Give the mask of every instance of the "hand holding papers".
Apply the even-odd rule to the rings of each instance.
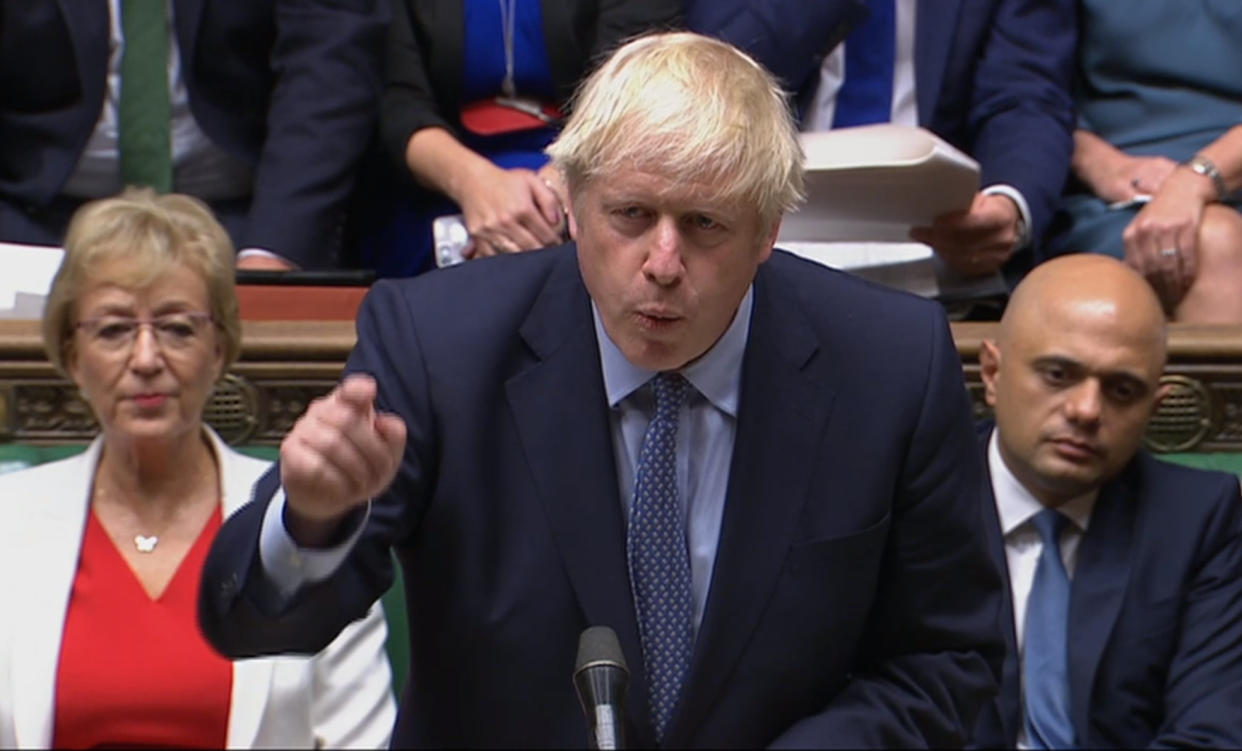
[[[909,242],[910,227],[930,225],[937,215],[968,209],[979,188],[979,165],[974,160],[925,129],[891,124],[882,124],[801,134],[806,158],[807,205],[785,219],[779,240],[794,242],[868,241],[873,242]]]
[[[969,209],[980,188],[979,165],[975,160],[924,128],[889,124],[881,124],[801,134],[806,160],[807,204],[783,220],[778,246],[825,264],[853,271],[876,281],[927,296],[997,292],[1005,288],[997,276],[965,280],[946,268],[929,246],[910,240],[910,228],[931,225],[937,216]]]

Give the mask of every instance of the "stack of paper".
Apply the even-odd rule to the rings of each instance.
[[[953,277],[928,246],[909,240],[910,228],[930,225],[938,215],[968,209],[980,186],[978,163],[928,130],[890,123],[801,134],[806,160],[807,203],[783,221],[777,246],[832,267],[847,269],[880,282],[931,297],[945,292],[946,281]],[[996,286],[998,280],[987,280],[988,287]]]
[[[891,124],[882,124],[801,134],[806,160],[807,204],[784,220],[780,236],[782,247],[787,242],[909,242],[910,227],[930,225],[937,215],[967,209],[979,189],[979,166],[974,160],[925,129]]]
[[[0,277],[0,318],[41,318],[45,299],[52,281],[64,255],[63,249],[56,247],[24,245],[0,242],[0,268],[5,270]]]

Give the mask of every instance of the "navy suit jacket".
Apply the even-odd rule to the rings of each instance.
[[[992,697],[1001,659],[999,571],[986,550],[981,479],[960,363],[943,314],[936,304],[880,288],[779,251],[757,272],[751,328],[744,358],[736,440],[714,573],[688,680],[666,738],[669,746],[950,746],[965,743],[980,708]],[[228,655],[249,655],[279,650],[312,651],[365,609],[391,582],[390,546],[403,567],[411,633],[411,668],[393,744],[585,747],[588,733],[570,681],[579,633],[590,624],[616,630],[632,675],[627,703],[628,736],[634,744],[652,745],[638,631],[626,567],[625,524],[590,301],[571,245],[468,264],[374,287],[359,313],[359,339],[346,371],[374,373],[379,383],[378,406],[403,416],[410,430],[404,462],[391,489],[375,501],[360,538],[339,570],[283,607],[267,595],[255,554],[262,515],[278,481],[278,469],[257,484],[255,502],[221,530],[205,568],[200,614],[207,638]]]
[[[1068,648],[1071,716],[1079,748],[1195,747],[1242,748],[1242,547],[1242,498],[1236,476],[1176,466],[1141,451],[1100,493],[1080,547],[1071,590]],[[999,697],[981,716],[975,742],[982,747],[1014,746],[1021,723],[1019,660],[1014,633],[1011,590],[1006,587],[1003,626],[1008,649]],[[1007,572],[1004,545],[990,481],[985,477],[990,519],[990,538],[993,557]],[[979,431],[985,454],[990,429],[988,424]]]
[[[1020,190],[1030,206],[1033,238],[1042,237],[1068,175],[1073,146],[1074,109],[1070,93],[1077,36],[1075,0],[918,0],[915,34],[915,72],[918,122],[979,161],[982,185],[1009,184]],[[691,29],[720,37],[752,53],[806,102],[817,86],[822,58],[866,16],[865,0],[689,0],[685,16]]]
[[[212,204],[237,246],[266,248],[307,268],[334,267],[356,165],[372,134],[379,102],[383,39],[388,13],[386,0],[352,0],[330,3],[288,0],[173,0],[173,20],[190,107],[196,122],[213,143],[255,170],[250,198]],[[109,57],[109,6],[108,2],[0,2],[0,145],[0,240],[60,245],[69,215],[78,202],[57,198],[81,156],[103,108]]]

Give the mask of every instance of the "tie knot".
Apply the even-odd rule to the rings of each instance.
[[[1060,536],[1068,519],[1057,510],[1052,508],[1045,508],[1034,516],[1032,520],[1036,527],[1044,545],[1060,549]]]
[[[660,372],[651,381],[655,395],[657,414],[678,409],[685,398],[688,383],[683,376],[675,372]]]

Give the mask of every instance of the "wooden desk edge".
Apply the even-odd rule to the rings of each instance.
[[[276,444],[313,398],[327,392],[336,382],[355,341],[354,322],[346,320],[321,321],[245,321],[241,356],[208,404],[208,421],[234,443]],[[1171,325],[1169,335],[1169,363],[1163,380],[1173,387],[1149,426],[1148,445],[1159,451],[1242,451],[1242,327]],[[97,430],[89,411],[77,399],[75,388],[57,375],[44,355],[38,320],[0,320],[0,441],[59,443],[85,441]],[[996,323],[953,323],[952,330],[977,418],[987,414],[977,360],[981,342],[997,335]]]

